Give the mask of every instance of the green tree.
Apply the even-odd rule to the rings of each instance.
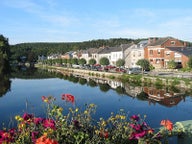
[[[146,70],[150,69],[150,62],[146,59],[142,59],[138,60],[136,64],[139,65],[142,69],[142,74],[144,70]]]
[[[92,65],[96,64],[96,60],[93,58],[91,59],[90,59],[88,63],[91,65]]]
[[[109,59],[105,57],[102,57],[99,62],[101,65],[109,65]]]
[[[119,67],[126,65],[125,64],[125,60],[124,59],[120,59],[116,61],[116,66]]]
[[[67,62],[67,59],[62,59],[62,63],[66,66]]]
[[[176,68],[177,65],[175,61],[173,60],[171,60],[167,62],[167,65],[169,69],[173,69]]]
[[[189,68],[192,68],[192,56],[189,56],[189,59],[187,63]]]
[[[78,59],[76,58],[72,58],[71,60],[71,64],[78,64]]]
[[[83,58],[82,58],[78,60],[78,63],[82,65],[86,64],[87,63],[85,59]]]

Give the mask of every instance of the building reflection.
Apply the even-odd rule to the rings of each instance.
[[[143,90],[148,96],[149,105],[158,103],[165,106],[170,107],[177,105],[177,104],[183,100],[184,102],[185,100],[185,98],[184,93],[181,93],[170,91],[167,89],[159,89],[152,87],[143,87]]]
[[[113,80],[111,79],[103,78],[92,76],[72,75],[71,75],[69,77],[74,76],[72,77],[77,77],[80,79],[85,79],[86,83],[92,87],[97,86],[99,86],[102,91],[106,92],[110,89],[111,89],[115,90],[118,94],[122,94],[131,97],[136,98],[143,101],[148,101],[149,105],[154,105],[157,103],[164,106],[169,107],[175,106],[176,105],[182,101],[185,101],[185,93],[181,93],[177,91],[179,90],[169,87],[171,88],[160,88],[144,86],[135,85],[131,83],[123,83],[120,81]]]

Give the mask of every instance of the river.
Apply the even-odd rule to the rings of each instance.
[[[0,97],[0,106],[1,110],[0,115],[0,122],[1,126],[11,127],[15,126],[14,115],[21,115],[25,112],[32,113],[36,116],[45,116],[45,110],[44,105],[41,99],[42,96],[54,96],[56,99],[56,103],[64,108],[64,113],[67,113],[69,107],[76,107],[83,108],[85,104],[89,104],[93,103],[97,105],[97,112],[93,117],[98,120],[100,117],[107,118],[110,116],[111,112],[118,113],[120,109],[124,109],[128,116],[129,117],[134,114],[140,114],[142,118],[145,114],[147,116],[146,121],[150,126],[155,127],[160,127],[160,121],[164,119],[168,119],[174,122],[187,120],[191,119],[192,115],[191,107],[192,103],[192,97],[184,93],[172,92],[166,89],[157,90],[157,88],[149,87],[142,87],[119,82],[114,80],[106,81],[79,78],[72,76],[68,76],[54,75],[56,76],[41,78],[43,77],[34,78],[30,76],[30,78],[24,77],[17,77],[11,78],[11,86],[10,91]],[[67,93],[71,94],[76,98],[74,103],[67,102],[61,99],[62,94],[66,94]],[[146,98],[146,94],[149,96]]]

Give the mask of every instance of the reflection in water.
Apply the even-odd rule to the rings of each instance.
[[[156,102],[162,105],[170,107],[173,106],[177,105],[180,101],[184,100],[185,102],[185,98],[184,93],[180,93],[172,91],[170,91],[167,89],[159,89],[152,87],[143,87],[143,91],[147,94],[148,94],[149,105],[150,104],[155,104]]]
[[[69,76],[64,75],[63,77],[66,79],[67,77],[69,81],[71,81],[77,83],[77,82],[83,85],[87,83],[87,85],[92,87],[99,86],[100,90],[104,92],[106,92],[110,90],[111,89],[115,90],[117,93],[117,94],[121,95],[121,94],[133,97],[143,101],[148,101],[149,103],[149,105],[158,103],[164,106],[170,107],[173,106],[177,105],[180,101],[184,100],[185,102],[185,98],[184,93],[179,93],[178,89],[177,88],[175,92],[174,90],[173,92],[174,88],[163,88],[159,89],[154,87],[144,87],[128,84],[130,83],[123,83],[119,81],[117,81],[106,79],[97,78],[85,77],[87,78],[83,77],[78,76],[78,77],[71,75],[67,75]]]
[[[11,86],[11,81],[9,77],[10,75],[10,69],[9,64],[4,61],[3,59],[0,59],[0,97],[1,97],[7,93],[9,90],[10,92]]]
[[[63,74],[53,71],[48,70],[50,71],[41,70],[33,68],[34,69],[27,69],[21,68],[16,70],[10,75],[13,77],[29,79],[33,78],[31,79],[39,78],[37,79],[58,77],[62,79],[68,80],[74,83],[78,83],[82,85],[83,85],[87,84],[88,86],[93,87],[99,86],[100,90],[104,92],[106,92],[112,89],[116,91],[118,95],[126,95],[141,100],[148,101],[149,105],[158,103],[164,106],[170,107],[176,105],[181,101],[185,101],[185,95],[184,93],[180,93],[179,90],[174,88],[175,87],[163,88],[159,89],[154,87],[150,87],[144,86],[145,87],[129,84],[131,83],[122,83],[122,82],[109,79],[105,79],[92,77],[83,77],[77,76],[70,74]],[[0,78],[1,78],[0,87],[0,96],[4,95],[10,88],[11,82],[8,77],[4,76],[1,73]]]
[[[9,90],[10,92],[11,84],[11,80],[10,80],[8,75],[0,73],[0,97],[1,97],[7,93]]]

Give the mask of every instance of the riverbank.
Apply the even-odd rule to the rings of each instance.
[[[153,85],[159,87],[163,86],[179,88],[187,90],[191,90],[192,88],[192,82],[189,78],[177,77],[176,73],[174,77],[174,75],[169,76],[169,75],[162,76],[164,75],[154,75],[154,73],[152,72],[142,75],[132,75],[125,73],[113,73],[100,71],[96,71],[81,69],[77,69],[65,67],[49,66],[36,65],[36,67],[42,68],[45,69],[53,69],[63,74],[72,74],[76,76],[87,77],[93,78],[94,79],[98,78],[107,79],[113,79],[125,82],[129,82],[141,84],[142,83],[146,85]],[[184,76],[184,73],[183,74]]]

